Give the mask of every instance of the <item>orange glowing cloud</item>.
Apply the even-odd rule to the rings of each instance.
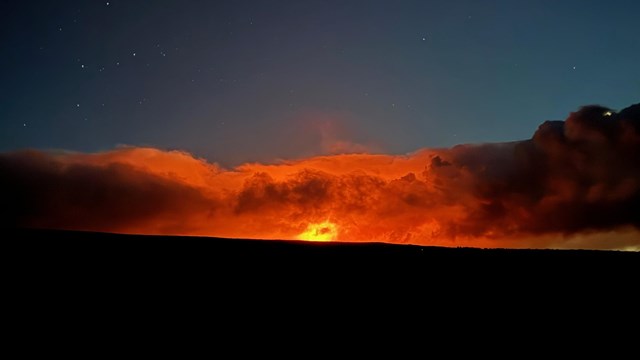
[[[570,247],[636,249],[640,244],[640,165],[636,154],[640,153],[640,127],[636,105],[628,110],[607,115],[608,108],[586,107],[571,115],[566,122],[548,122],[542,125],[530,140],[509,143],[456,146],[450,149],[423,149],[407,155],[392,155],[360,153],[319,156],[270,164],[248,163],[229,170],[184,152],[132,147],[91,154],[30,151],[0,154],[0,186],[5,192],[3,225],[122,232],[128,233],[205,235],[235,238],[290,239],[325,241],[370,241],[428,245],[494,247]],[[619,241],[611,240],[613,234],[622,234]]]

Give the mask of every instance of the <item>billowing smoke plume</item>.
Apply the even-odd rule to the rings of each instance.
[[[452,246],[509,247],[640,248],[640,103],[618,112],[599,106],[586,106],[573,113],[564,121],[547,121],[540,126],[531,139],[517,142],[458,146],[448,149],[424,149],[408,155],[350,154],[323,156],[274,164],[246,164],[227,170],[183,152],[127,147],[96,154],[60,153],[25,151],[0,155],[0,182],[5,217],[0,220],[6,226],[38,227],[157,234],[191,234],[229,237],[294,239],[314,224],[332,224],[338,241],[371,241]]]

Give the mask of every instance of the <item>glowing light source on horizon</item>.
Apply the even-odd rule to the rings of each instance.
[[[304,232],[303,232],[296,237],[300,240],[313,241],[331,241],[336,240],[337,236],[337,225],[329,221],[325,221],[321,223],[313,223],[308,225]]]

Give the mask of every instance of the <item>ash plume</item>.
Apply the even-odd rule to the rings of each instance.
[[[269,239],[293,239],[314,223],[334,223],[339,241],[371,241],[452,246],[502,247],[558,247],[639,249],[640,242],[640,103],[617,112],[599,105],[585,106],[572,113],[563,121],[547,121],[541,124],[530,139],[504,143],[466,144],[444,149],[422,149],[407,155],[393,155],[360,153],[328,155],[271,164],[247,163],[232,169],[226,169],[184,152],[134,147],[124,147],[101,153],[52,152],[29,150],[0,154],[0,187],[4,193],[2,227],[35,227],[158,234],[186,234]]]

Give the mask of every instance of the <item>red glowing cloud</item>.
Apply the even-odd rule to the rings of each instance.
[[[616,114],[605,108],[590,105],[574,113],[564,122],[545,122],[530,140],[496,144],[462,145],[449,149],[424,149],[408,155],[356,154],[336,154],[268,164],[248,163],[232,169],[225,169],[184,152],[130,147],[92,154],[27,151],[0,155],[0,186],[4,191],[5,225],[155,234],[191,234],[241,238],[365,241],[453,246],[503,247],[569,247],[638,249],[640,244],[640,120],[637,104]]]

